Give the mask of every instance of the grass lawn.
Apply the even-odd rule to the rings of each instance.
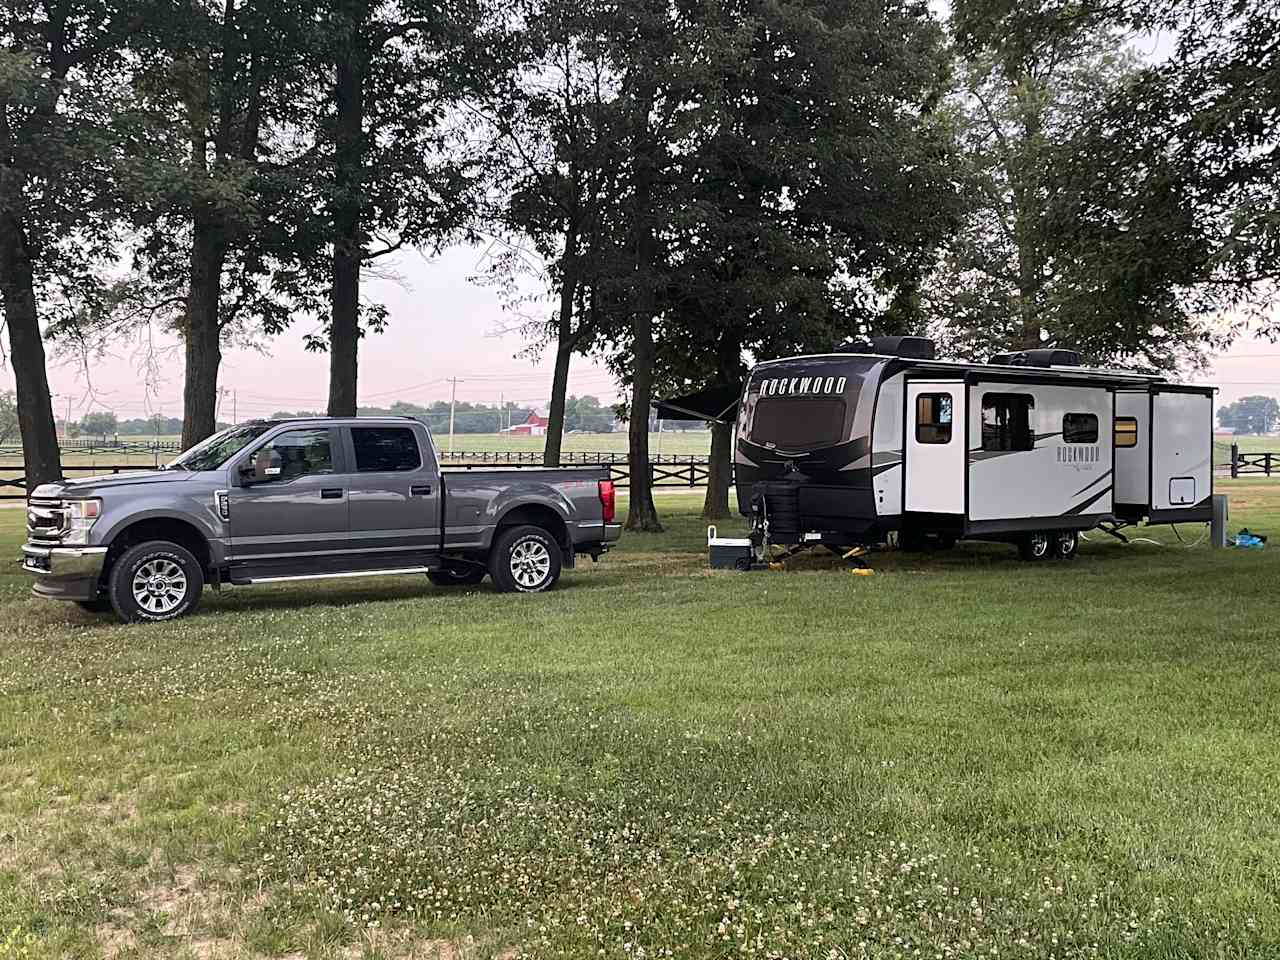
[[[263,587],[210,595],[198,616],[172,624],[134,628],[26,597],[27,582],[6,565],[0,579],[0,957],[731,957],[1280,957],[1280,540],[1265,551],[1186,549],[1166,529],[1150,534],[1166,545],[1090,542],[1075,563],[1019,564],[1008,547],[962,545],[946,555],[878,555],[875,576],[857,577],[816,556],[786,572],[739,574],[705,570],[697,496],[665,495],[668,534],[627,536],[618,552],[567,574],[559,590],[535,598],[437,590],[417,579]],[[1219,482],[1233,497],[1233,524],[1280,535],[1280,481]],[[0,509],[0,554],[16,556],[23,513]]]

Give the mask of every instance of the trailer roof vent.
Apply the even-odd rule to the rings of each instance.
[[[1023,351],[995,354],[990,359],[990,364],[1001,365],[1045,367],[1062,366],[1082,366],[1082,356],[1076,351],[1057,349],[1034,349]]]
[[[913,336],[878,336],[847,341],[841,348],[839,352],[887,355],[920,360],[932,360],[936,358],[935,344],[931,339]]]

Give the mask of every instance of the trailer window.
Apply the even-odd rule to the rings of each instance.
[[[1133,417],[1116,417],[1114,427],[1114,445],[1118,448],[1131,448],[1138,445],[1138,420]]]
[[[415,470],[422,466],[417,442],[412,430],[408,428],[392,427],[366,428],[353,426],[351,432],[358,472],[399,472]]]
[[[947,393],[918,394],[916,404],[916,441],[921,444],[948,444],[952,438],[953,402],[951,394]]]
[[[1063,438],[1065,443],[1092,444],[1098,442],[1099,430],[1098,418],[1095,414],[1083,413],[1066,413],[1063,418]]]
[[[1034,398],[1028,394],[987,393],[982,398],[982,450],[1001,452],[1030,450],[1034,448],[1035,437],[1031,427],[1031,411],[1034,407]]]
[[[838,444],[843,440],[847,407],[843,397],[767,397],[758,400],[753,413],[750,434],[752,442],[788,450],[811,449]]]

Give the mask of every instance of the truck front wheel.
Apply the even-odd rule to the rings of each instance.
[[[141,543],[130,548],[113,564],[108,577],[107,592],[113,608],[122,619],[129,622],[170,620],[190,613],[198,604],[204,585],[203,569],[190,551],[178,544],[166,541],[155,540]]]
[[[526,525],[500,531],[495,539],[489,562],[489,572],[496,587],[503,592],[540,592],[551,588],[559,580],[562,564],[562,552],[555,538],[543,528]]]

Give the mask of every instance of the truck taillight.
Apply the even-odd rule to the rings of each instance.
[[[614,521],[616,512],[616,495],[615,486],[612,480],[599,481],[599,496],[602,506],[603,520],[606,524]]]

